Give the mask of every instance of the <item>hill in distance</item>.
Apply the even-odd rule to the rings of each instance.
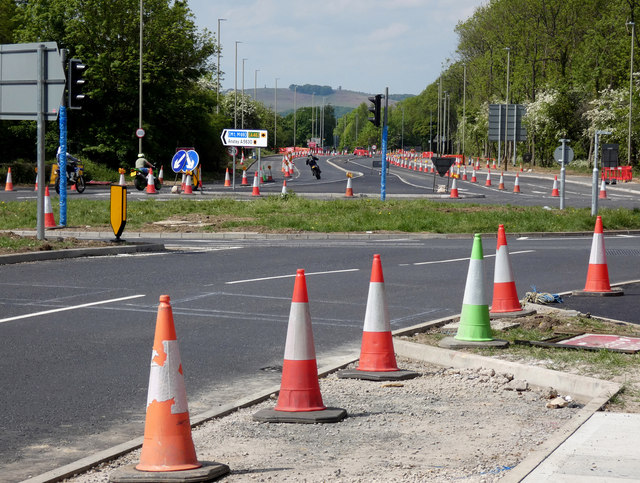
[[[375,95],[348,90],[339,89],[331,89],[325,86],[317,91],[326,92],[328,88],[332,93],[325,95],[314,95],[300,91],[305,87],[309,90],[309,86],[298,86],[297,92],[295,93],[296,107],[298,108],[316,106],[322,106],[323,102],[325,106],[331,104],[335,109],[338,117],[364,103],[369,104],[368,97]],[[277,88],[277,112],[285,114],[294,110],[294,88]],[[273,109],[275,102],[275,88],[258,88],[255,92],[258,101],[262,102],[264,105]],[[394,105],[399,101],[413,95],[395,94],[390,94],[390,105]],[[248,89],[245,86],[245,95],[253,97],[254,93],[254,88]]]

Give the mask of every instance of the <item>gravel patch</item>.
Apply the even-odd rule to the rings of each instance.
[[[193,438],[199,460],[226,463],[232,471],[220,481],[270,481],[413,482],[463,480],[470,482],[497,482],[537,447],[577,414],[581,406],[571,400],[566,407],[553,409],[547,407],[550,398],[557,397],[553,389],[535,390],[525,381],[515,379],[509,374],[499,374],[490,369],[454,369],[399,359],[400,368],[421,372],[421,377],[399,382],[376,382],[337,378],[335,373],[319,381],[325,406],[345,408],[349,415],[342,422],[330,424],[279,424],[255,422],[252,415],[262,408],[273,408],[276,398],[236,412],[228,416],[207,422],[193,430]],[[139,462],[139,450],[66,481],[81,482],[107,482],[110,474],[120,466]]]

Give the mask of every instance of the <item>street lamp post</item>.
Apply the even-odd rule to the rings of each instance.
[[[139,39],[139,129],[142,129],[142,103],[143,95],[142,97],[143,87],[143,0],[140,0]],[[139,137],[138,148],[138,153],[142,153],[142,137]]]
[[[277,144],[277,94],[278,78],[275,78],[275,87],[274,92],[275,98],[274,119],[274,152],[275,152]]]
[[[256,69],[254,73],[254,101],[257,101],[257,74],[259,71],[259,69]]]
[[[295,148],[296,144],[296,139],[297,109],[297,85],[294,85],[294,116],[293,137],[293,145]]]
[[[401,148],[403,152],[404,150],[404,108],[402,108],[402,115],[401,134]]]
[[[465,135],[466,113],[466,62],[463,66],[463,113],[462,136],[462,151],[463,161],[464,163],[465,147]]]
[[[242,82],[241,109],[241,129],[244,129],[244,121],[245,101],[244,91],[245,71],[245,64],[246,58],[242,58]]]
[[[632,94],[633,72],[634,45],[635,26],[635,22],[627,22],[627,25],[631,25],[632,30],[631,41],[630,66],[629,96],[629,108],[628,131],[628,165],[631,166],[631,141],[632,119]]]
[[[505,141],[504,145],[505,163],[505,169],[507,166],[507,155],[508,127],[507,123],[508,119],[509,101],[509,84],[510,62],[510,48],[505,46],[505,50],[507,50],[507,68],[506,91],[506,99],[505,122]],[[499,159],[499,165],[503,161]]]
[[[234,129],[237,129],[237,76],[238,78],[237,71],[237,58],[238,44],[243,42],[239,41],[235,41],[235,62],[234,89]]]
[[[227,20],[223,18],[219,18],[217,21],[218,30],[217,31],[217,59],[216,82],[216,88],[217,94],[216,98],[217,100],[216,113],[219,113],[219,102],[220,80],[220,54],[221,50],[220,33],[220,22]]]

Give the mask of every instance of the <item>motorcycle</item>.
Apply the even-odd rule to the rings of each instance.
[[[83,173],[84,173],[84,168],[82,164],[76,163],[72,171],[67,171],[67,186],[75,185],[76,189],[78,193],[82,193],[85,191],[86,185]],[[56,193],[60,194],[60,171],[58,167],[55,172],[56,173],[55,184],[55,189]]]
[[[134,178],[134,184],[135,188],[141,191],[145,190],[148,183],[147,179],[147,175],[141,169],[137,168],[131,168],[130,176]],[[161,184],[157,177],[154,177],[154,186],[157,191],[161,189]],[[154,165],[153,167],[154,171],[156,168]]]
[[[317,157],[310,160],[307,160],[306,164],[310,166],[312,173],[312,175],[316,177],[319,181],[321,178],[321,171],[319,167],[316,162]]]

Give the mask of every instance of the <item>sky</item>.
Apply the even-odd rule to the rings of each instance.
[[[457,23],[470,17],[477,7],[486,4],[487,0],[328,0],[322,2],[305,0],[188,0],[199,29],[207,29],[216,36],[219,17],[227,20],[220,22],[222,89],[233,89],[235,84],[235,49],[237,40],[237,88],[242,89],[242,61],[244,57],[244,89],[253,89],[257,73],[257,86],[273,88],[277,80],[279,88],[295,84],[314,84],[370,93],[383,93],[386,86],[391,94],[418,94],[437,78],[448,61],[456,59],[457,35],[454,30]]]

